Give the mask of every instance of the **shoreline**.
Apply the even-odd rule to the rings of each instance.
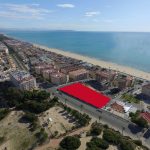
[[[33,46],[38,47],[44,49],[48,51],[54,52],[54,53],[63,55],[67,57],[70,57],[75,59],[85,61],[83,62],[92,63],[90,64],[101,66],[101,67],[117,71],[123,73],[139,78],[146,79],[144,80],[149,80],[150,82],[150,73],[146,72],[136,69],[130,67],[124,66],[114,63],[101,60],[98,60],[98,59],[86,56],[82,56],[82,55],[66,51],[58,49],[46,47],[46,46],[33,43]]]

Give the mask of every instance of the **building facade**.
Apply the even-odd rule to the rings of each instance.
[[[67,81],[67,75],[66,75],[62,73],[58,72],[59,73],[54,73],[50,74],[50,77],[51,83],[58,85],[65,84]]]
[[[19,70],[12,72],[10,74],[10,79],[15,86],[21,90],[31,90],[36,88],[36,79],[28,73],[26,71],[22,71]]]
[[[150,83],[148,84],[143,86],[142,89],[142,94],[146,95],[146,96],[150,97]]]
[[[70,72],[69,73],[69,80],[71,81],[75,81],[87,79],[89,74],[87,70],[85,69],[80,69]]]
[[[98,82],[107,81],[112,81],[114,78],[116,74],[115,72],[111,71],[97,71],[96,75],[96,79]]]

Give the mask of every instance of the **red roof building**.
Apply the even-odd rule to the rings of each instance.
[[[140,116],[145,119],[149,124],[150,122],[150,113],[148,112],[143,112],[145,113],[141,113]]]
[[[80,100],[97,108],[103,108],[110,100],[110,98],[102,94],[101,93],[94,90],[80,83],[76,83],[69,85],[59,88],[60,91],[65,93]]]

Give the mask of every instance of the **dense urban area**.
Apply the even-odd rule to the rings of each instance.
[[[14,39],[0,33],[0,150],[52,150],[56,149],[61,150],[130,150],[149,150],[150,146],[150,81],[139,78],[110,69],[103,68],[102,66],[97,66],[43,49],[30,43]]]

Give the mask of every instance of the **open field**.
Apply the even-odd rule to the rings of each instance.
[[[20,123],[19,120],[22,117],[23,113],[22,111],[12,111],[7,117],[0,121],[0,136],[3,137],[4,137],[4,141],[2,142],[0,146],[0,150],[4,150],[6,147],[9,150],[26,150],[31,147],[30,146],[36,142],[36,137],[35,139],[34,133],[30,132],[28,128],[29,124],[27,123]]]
[[[50,136],[54,136],[55,134],[55,132],[57,132],[57,136],[63,134],[72,129],[73,126],[75,126],[74,122],[72,122],[69,118],[68,114],[67,113],[63,111],[63,109],[57,106],[52,108],[51,108],[43,113],[44,114],[40,115],[39,119],[40,121],[40,123],[43,127],[44,125],[47,132]],[[51,118],[52,121],[48,122],[49,118]]]

